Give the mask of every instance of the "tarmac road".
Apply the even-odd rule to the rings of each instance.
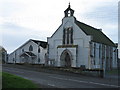
[[[91,77],[79,75],[80,76],[75,76],[71,74],[71,75],[56,74],[52,73],[40,72],[32,70],[25,69],[21,68],[16,68],[8,66],[6,67],[7,66],[3,66],[2,69],[4,72],[8,72],[22,77],[27,79],[31,80],[39,85],[43,85],[44,87],[45,89],[45,87],[60,88],[117,88],[119,87],[120,89],[120,86],[118,86],[118,81],[114,80],[102,79],[104,78]]]

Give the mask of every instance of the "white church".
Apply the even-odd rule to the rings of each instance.
[[[93,27],[79,21],[74,17],[74,11],[75,10],[71,9],[70,3],[68,7],[64,12],[65,16],[62,20],[62,23],[52,36],[47,38],[48,46],[48,54],[49,62],[48,64],[59,67],[80,67],[88,69],[101,69],[105,68],[107,69],[116,68],[117,66],[117,46],[103,33],[101,29],[97,29]]]
[[[12,63],[16,64],[20,63],[18,64],[39,64],[44,65],[45,64],[45,60],[47,53],[47,42],[36,40],[31,39],[29,40],[22,45],[10,54],[8,58],[8,63]]]
[[[97,29],[93,27],[79,21],[74,17],[74,10],[70,8],[72,7],[69,5],[67,9],[64,12],[65,15],[63,19],[62,18],[62,23],[52,36],[47,38],[47,42],[44,42],[34,40],[30,40],[24,44],[12,53],[9,56],[9,62],[14,63],[25,63],[25,62],[37,64],[44,64],[49,66],[62,67],[80,67],[88,69],[102,69],[104,68],[108,69],[117,68],[117,46],[103,33],[101,29]],[[39,53],[39,49],[40,47],[40,51]]]

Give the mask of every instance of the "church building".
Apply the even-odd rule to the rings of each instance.
[[[8,63],[21,64],[39,64],[44,65],[45,64],[45,60],[47,53],[47,42],[36,40],[31,39],[29,40],[22,45],[14,51],[11,53],[10,54],[8,59]]]
[[[80,67],[88,69],[101,69],[105,68],[108,69],[117,68],[117,46],[103,33],[101,29],[97,29],[91,26],[77,20],[74,16],[74,11],[75,10],[71,9],[70,3],[68,7],[64,12],[64,18],[62,19],[62,23],[52,36],[47,38],[48,48],[48,65],[51,65],[57,67]]]

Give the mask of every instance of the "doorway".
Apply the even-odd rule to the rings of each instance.
[[[72,58],[71,60],[72,57],[71,52],[68,50],[64,50],[61,55],[60,60],[62,68],[63,67],[71,67],[71,62]]]

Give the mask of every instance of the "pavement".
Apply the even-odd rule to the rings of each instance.
[[[2,69],[4,72],[8,72],[24,78],[31,80],[39,86],[43,88],[120,88],[120,86],[118,86],[118,80],[110,79],[100,78],[96,77],[92,77],[80,75],[73,74],[65,72],[59,72],[59,73],[55,71],[47,70],[46,71],[38,68],[38,69],[33,68],[25,67],[22,65],[16,65],[10,64],[12,65],[3,65]]]

